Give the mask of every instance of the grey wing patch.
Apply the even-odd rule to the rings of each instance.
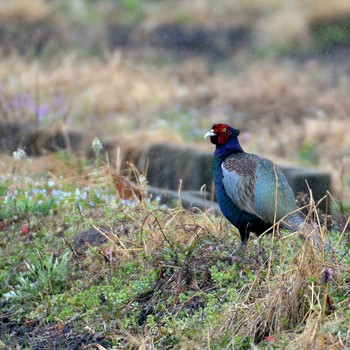
[[[257,179],[256,170],[258,159],[251,155],[242,153],[244,154],[236,154],[229,157],[222,163],[223,182],[226,192],[230,198],[240,209],[259,216],[256,212],[254,201],[255,184]]]

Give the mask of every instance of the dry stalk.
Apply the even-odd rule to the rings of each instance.
[[[268,264],[267,276],[267,280],[269,279],[271,271],[272,258],[272,254],[273,250],[272,248],[274,243],[275,232],[276,226],[277,217],[278,201],[278,188],[279,184],[278,179],[276,168],[276,166],[273,162],[275,178],[276,182],[275,191],[275,207],[274,214],[273,227],[272,236],[270,242],[270,254]]]

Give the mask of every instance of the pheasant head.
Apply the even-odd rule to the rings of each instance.
[[[234,152],[244,152],[240,145],[238,140],[238,136],[240,132],[239,130],[232,127],[226,124],[222,123],[218,123],[213,125],[211,130],[205,134],[204,138],[210,137],[210,141],[215,145],[217,149],[229,149]]]

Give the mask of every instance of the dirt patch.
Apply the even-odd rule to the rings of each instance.
[[[86,249],[89,245],[101,245],[109,241],[105,235],[109,232],[109,229],[105,227],[98,228],[100,229],[92,228],[84,231],[80,233],[74,238],[73,243],[74,248],[79,252],[81,252]]]
[[[82,334],[81,330],[76,330],[73,322],[57,323],[41,324],[40,322],[28,324],[8,322],[6,323],[0,323],[0,332],[1,338],[6,344],[12,348],[18,347],[20,348],[29,347],[33,350],[59,349],[63,348],[69,350],[76,350],[91,346],[96,346],[98,344],[106,348],[110,348],[111,344],[107,337],[106,337],[101,334],[91,334],[87,328],[83,334]]]

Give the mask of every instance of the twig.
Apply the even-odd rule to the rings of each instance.
[[[349,216],[342,232],[338,240],[338,241],[335,246],[331,255],[330,256],[329,260],[334,256],[338,246],[339,246],[340,243],[346,231],[348,224],[349,226],[350,220],[350,216]]]
[[[66,225],[60,229],[56,234],[57,236],[61,235],[65,243],[72,252],[80,268],[81,268],[81,265],[77,254],[76,253],[75,249],[72,246],[68,241],[65,236],[64,233],[68,228],[68,226]]]
[[[275,190],[275,208],[273,226],[272,237],[270,243],[270,253],[268,263],[268,268],[266,278],[268,281],[270,276],[271,271],[272,257],[274,239],[275,235],[276,223],[277,218],[278,198],[278,178],[275,164],[273,164],[276,183]]]

